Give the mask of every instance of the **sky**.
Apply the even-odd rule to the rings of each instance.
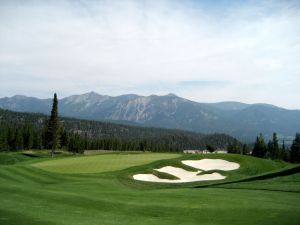
[[[75,94],[80,94],[92,91],[113,96],[132,93],[143,95],[164,95],[170,93],[199,102],[238,101],[248,103],[267,103],[291,109],[300,109],[300,0],[233,1],[217,0],[213,1],[179,0],[106,0],[99,1],[89,0],[83,1],[75,0],[29,1],[0,0],[0,97],[20,94],[42,98],[50,98],[56,91],[60,98]]]

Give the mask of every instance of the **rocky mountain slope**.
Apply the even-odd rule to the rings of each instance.
[[[60,114],[64,116],[103,121],[104,120],[124,122],[146,126],[169,128],[181,129],[205,133],[212,133],[216,132],[229,134],[244,140],[251,140],[261,132],[267,135],[271,135],[274,131],[285,137],[293,136],[295,133],[300,131],[300,110],[289,110],[266,104],[247,104],[236,102],[206,103],[200,103],[192,101],[170,94],[163,96],[152,95],[148,96],[128,95],[124,95],[113,97],[90,92],[82,95],[75,95],[61,99],[59,103]],[[51,106],[52,99],[41,99],[17,95],[13,97],[0,99],[0,108],[24,112],[32,112],[49,113]]]

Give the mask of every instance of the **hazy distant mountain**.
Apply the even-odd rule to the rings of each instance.
[[[113,97],[90,92],[82,95],[75,95],[61,99],[59,102],[60,115],[96,120],[125,121],[148,126],[170,128],[182,129],[206,133],[220,132],[230,134],[244,140],[251,140],[261,132],[267,135],[271,135],[274,131],[284,136],[291,136],[300,131],[300,110],[289,110],[266,104],[247,104],[236,102],[204,103],[198,103],[170,94],[163,96],[152,95],[150,96],[124,95]],[[0,98],[0,108],[17,111],[49,113],[51,105],[51,99],[41,99],[23,96],[18,95],[10,98]]]
[[[238,110],[242,110],[250,106],[249,105],[249,104],[242,103],[238,102],[221,102],[217,103],[211,103],[211,105],[216,107],[222,110],[231,110],[229,111]]]

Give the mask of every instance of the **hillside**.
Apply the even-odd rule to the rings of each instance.
[[[60,112],[63,116],[102,121],[114,121],[145,126],[188,130],[203,133],[225,133],[236,137],[242,140],[251,141],[260,133],[264,133],[268,137],[275,131],[282,137],[288,138],[299,132],[300,122],[300,110],[289,110],[266,104],[247,104],[236,102],[204,103],[195,102],[170,94],[163,96],[152,95],[148,96],[128,95],[124,95],[113,97],[90,92],[82,95],[75,95],[61,99],[59,103]],[[0,108],[23,112],[34,112],[47,113],[50,111],[51,99],[41,99],[23,96],[18,95],[10,98],[4,98],[0,99]]]
[[[62,155],[53,160],[46,153],[34,152],[25,154],[19,153],[0,153],[0,197],[1,201],[0,212],[1,224],[10,225],[57,225],[82,225],[101,224],[114,225],[118,224],[131,225],[172,225],[176,224],[187,225],[211,224],[228,225],[264,225],[268,224],[281,225],[299,225],[300,203],[299,173],[288,174],[270,179],[254,180],[261,175],[275,173],[289,170],[290,165],[285,163],[246,156],[226,154],[213,154],[208,157],[216,157],[238,163],[242,166],[238,170],[223,172],[228,178],[222,181],[207,181],[182,184],[164,184],[136,181],[131,178],[134,173],[147,172],[165,165],[171,165],[184,166],[177,162],[187,159],[202,159],[202,155],[182,155],[171,153],[132,153],[102,154],[91,156],[67,156]],[[247,182],[241,182],[241,179],[254,178]],[[212,187],[192,188],[203,186],[210,183]]]
[[[90,137],[95,138],[105,138],[125,140],[148,140],[152,142],[158,141],[168,145],[176,145],[177,147],[181,146],[181,149],[185,149],[192,148],[192,149],[205,148],[207,144],[212,145],[218,148],[227,148],[228,144],[232,143],[236,143],[236,139],[228,135],[222,134],[210,134],[206,135],[199,133],[187,131],[171,129],[153,128],[126,125],[113,123],[79,119],[62,117],[60,120],[63,129],[70,133],[78,133],[82,135],[86,134]],[[15,126],[20,127],[29,125],[33,126],[42,131],[47,117],[46,115],[34,113],[23,113],[0,109],[0,135],[1,133],[1,128],[8,126]]]

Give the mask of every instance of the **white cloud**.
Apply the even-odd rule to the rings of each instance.
[[[227,5],[220,5],[207,2],[199,3],[192,1],[144,1],[28,1],[24,3],[20,1],[0,2],[0,95],[4,96],[19,93],[47,97],[55,90],[63,96],[92,90],[102,93],[113,95],[135,92],[139,94],[161,94],[172,92],[199,101],[237,100],[247,102],[266,102],[292,108],[300,108],[297,96],[300,94],[299,74],[300,68],[298,61],[300,57],[300,8],[297,1],[258,1]],[[194,80],[196,85],[180,85]],[[212,85],[212,82],[226,83],[229,85]],[[211,84],[204,87],[203,81]]]

